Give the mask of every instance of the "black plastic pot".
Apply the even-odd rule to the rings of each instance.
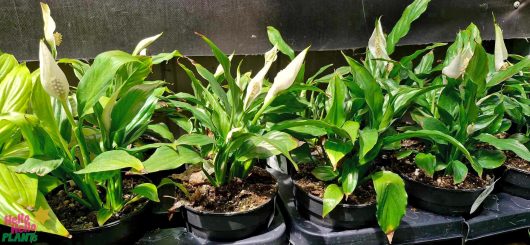
[[[353,229],[366,227],[370,227],[377,223],[376,216],[376,207],[375,203],[362,205],[339,204],[324,218],[322,218],[323,203],[322,199],[306,192],[294,184],[293,188],[296,206],[301,216],[319,225],[331,228],[340,229]]]
[[[415,207],[435,213],[445,215],[460,216],[469,214],[472,206],[475,201],[485,188],[482,188],[470,190],[459,190],[440,188],[420,182],[414,180],[405,175],[401,175],[405,182],[405,186],[408,196],[409,202]]]
[[[275,196],[264,204],[251,210],[241,212],[227,213],[216,213],[199,211],[189,207],[185,206],[181,209],[182,214],[186,223],[187,229],[195,235],[201,238],[214,241],[232,241],[246,238],[267,227],[274,215],[275,209]]]
[[[526,199],[530,199],[530,173],[519,169],[513,168],[507,168],[502,179],[502,191],[509,193],[516,196],[522,197]]]
[[[152,224],[149,222],[150,206],[149,202],[146,202],[138,211],[131,213],[120,220],[104,225],[104,226],[81,230],[71,230],[69,231],[72,236],[71,239],[61,237],[44,233],[40,233],[38,236],[38,242],[41,244],[94,244],[102,245],[107,244],[131,244],[137,241],[147,231],[151,229]]]

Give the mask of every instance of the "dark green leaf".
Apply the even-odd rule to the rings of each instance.
[[[500,167],[505,162],[506,158],[505,154],[502,151],[496,150],[479,149],[477,153],[477,161],[483,168],[488,169],[494,169]]]
[[[336,171],[334,171],[332,167],[327,165],[322,165],[314,168],[311,173],[318,179],[324,181],[330,181],[338,177],[339,173]]]
[[[291,48],[283,39],[279,31],[275,28],[271,26],[267,26],[267,32],[269,40],[273,45],[277,46],[278,50],[289,57],[291,60],[295,58],[295,54],[293,50]]]
[[[422,153],[418,153],[415,157],[415,161],[416,165],[422,169],[427,175],[432,177],[436,169],[436,157],[433,155],[429,153],[428,154]]]
[[[451,162],[451,163],[453,174],[454,185],[455,184],[457,184],[463,182],[467,176],[468,170],[467,166],[465,164],[458,160],[455,160]]]
[[[407,203],[407,195],[403,181],[397,174],[387,171],[381,171],[372,175],[372,179],[377,196],[377,212],[376,214],[379,225],[385,234],[390,235],[397,229],[400,224],[402,217],[405,215]]]
[[[426,11],[428,4],[431,0],[416,0],[408,6],[407,6],[403,13],[401,17],[395,25],[390,33],[387,38],[387,46],[386,48],[389,55],[393,53],[396,45],[402,37],[404,37],[408,32],[412,23],[422,15]]]
[[[508,138],[509,139],[499,139],[492,135],[486,134],[482,134],[478,136],[475,138],[485,143],[487,143],[495,147],[500,150],[511,151],[518,155],[518,156],[527,161],[530,161],[530,153],[528,149],[522,144],[518,141],[517,140]]]

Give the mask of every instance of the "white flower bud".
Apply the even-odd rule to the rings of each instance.
[[[146,38],[140,41],[135,48],[132,54],[132,55],[136,56],[137,55],[145,55],[146,53],[146,48],[149,46],[159,38],[163,33],[160,33],[160,34]]]
[[[64,73],[57,64],[51,53],[45,43],[41,40],[40,42],[39,51],[40,77],[41,83],[45,91],[51,96],[63,101],[68,98],[69,90],[69,85],[66,77]]]
[[[278,93],[287,89],[293,84],[300,70],[303,63],[309,47],[305,49],[292,60],[290,64],[278,73],[274,79],[274,82],[267,94],[264,103],[266,105],[271,103]]]
[[[451,78],[456,79],[463,75],[467,67],[467,66],[473,55],[473,53],[470,47],[471,46],[466,46],[466,47],[459,51],[459,52],[447,66],[443,68],[442,73],[446,76]]]
[[[219,64],[214,74],[214,77],[217,78],[224,73],[224,70],[221,64]],[[232,54],[228,57],[229,61],[231,61],[234,55],[235,54]]]
[[[503,35],[502,31],[499,25],[495,24],[495,48],[494,52],[495,66],[495,70],[498,71],[502,69],[505,64],[505,60],[508,58],[508,54],[507,49],[504,42]]]
[[[244,107],[246,110],[251,103],[258,96],[260,92],[262,87],[263,81],[272,64],[277,58],[277,50],[276,46],[265,54],[265,63],[263,68],[258,72],[254,78],[252,78],[247,87],[246,94],[244,101]]]

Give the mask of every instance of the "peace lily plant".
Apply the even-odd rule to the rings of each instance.
[[[274,81],[267,91],[263,85],[267,83],[266,76],[271,66],[277,58],[277,52],[283,50],[276,46],[265,54],[263,67],[252,77],[250,72],[241,74],[238,66],[236,78],[231,74],[232,66],[230,59],[211,41],[203,35],[198,34],[208,45],[222,68],[222,73],[214,74],[193,60],[188,59],[198,74],[207,83],[207,87],[199,79],[194,72],[179,61],[179,64],[191,80],[194,95],[181,92],[165,98],[171,107],[165,109],[187,133],[178,138],[174,143],[178,153],[181,157],[179,163],[199,163],[205,176],[213,186],[217,187],[227,184],[236,177],[244,179],[255,164],[257,159],[264,159],[271,156],[283,154],[290,159],[289,151],[297,147],[297,141],[288,134],[267,128],[261,121],[264,115],[275,114],[274,103],[286,94],[295,81],[304,61],[308,48],[302,51],[281,71],[275,76]],[[160,148],[154,155],[161,154],[164,149]],[[190,113],[191,117],[186,116],[183,111]],[[276,30],[275,35],[279,35]]]
[[[496,169],[505,163],[506,157],[503,151],[512,151],[518,156],[526,160],[530,160],[530,153],[526,147],[516,139],[512,138],[503,139],[495,136],[507,132],[512,123],[504,117],[508,106],[503,100],[510,99],[503,94],[505,89],[498,90],[506,80],[529,67],[528,58],[524,59],[513,65],[504,62],[507,57],[502,38],[499,26],[495,24],[496,36],[495,55],[488,54],[482,46],[479,32],[476,26],[472,25],[458,34],[456,40],[448,49],[446,59],[446,65],[442,70],[443,75],[435,78],[430,86],[434,86],[444,83],[444,87],[436,90],[422,98],[411,114],[413,119],[420,127],[414,131],[412,126],[407,132],[393,136],[392,139],[428,133],[425,152],[415,152],[411,150],[406,150],[400,153],[400,158],[415,153],[415,164],[429,176],[433,176],[435,172],[444,171],[444,175],[452,175],[454,184],[458,184],[464,181],[468,175],[468,165],[481,177],[484,169]],[[486,144],[494,148],[481,147]]]
[[[164,91],[161,81],[146,81],[152,65],[169,59],[178,54],[177,51],[152,57],[141,56],[137,54],[159,37],[159,35],[140,42],[132,54],[120,51],[108,51],[97,56],[91,65],[78,60],[64,59],[59,62],[71,64],[80,81],[77,88],[72,92],[66,76],[55,60],[57,40],[50,38],[58,36],[55,32],[55,25],[47,5],[41,3],[45,26],[45,39],[39,42],[39,60],[40,68],[33,77],[33,82],[26,90],[31,91],[23,105],[29,104],[32,115],[20,118],[31,119],[32,125],[20,124],[29,153],[24,162],[15,168],[17,173],[24,173],[34,177],[38,175],[39,188],[45,194],[59,186],[63,186],[69,197],[91,210],[97,212],[97,222],[101,227],[111,217],[121,212],[124,207],[145,198],[158,202],[157,187],[150,183],[142,183],[133,188],[130,198],[124,199],[121,171],[141,172],[145,169],[141,155],[133,156],[134,151],[131,147],[146,130],[156,107],[158,98]],[[69,192],[66,186],[70,181],[82,192],[81,196]],[[58,228],[53,232],[67,237],[68,232],[58,222]],[[38,189],[25,187],[28,192],[36,193]],[[44,198],[40,193],[38,197]]]

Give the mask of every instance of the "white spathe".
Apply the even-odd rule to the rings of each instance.
[[[289,88],[294,82],[296,78],[298,73],[300,70],[303,63],[309,47],[308,47],[296,56],[284,69],[279,72],[274,79],[274,83],[269,90],[265,98],[264,104],[267,105],[275,98],[277,94]]]
[[[277,52],[278,50],[276,46],[275,46],[265,54],[265,63],[262,69],[252,78],[247,87],[246,91],[246,95],[244,101],[244,108],[247,109],[248,107],[260,93],[262,88],[262,85],[266,75],[274,61],[277,59]]]
[[[64,73],[57,64],[46,44],[41,40],[39,48],[39,54],[40,76],[41,83],[44,89],[49,95],[58,99],[64,101],[68,98],[69,90],[69,85],[66,77]]]

